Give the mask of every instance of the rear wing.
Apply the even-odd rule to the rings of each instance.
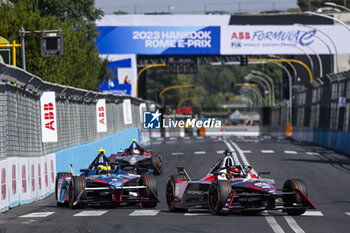
[[[178,166],[176,167],[179,175],[182,176],[182,175],[187,177],[188,180],[191,181],[191,179],[186,171],[183,166]]]

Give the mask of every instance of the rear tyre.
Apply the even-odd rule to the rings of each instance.
[[[231,186],[228,181],[224,180],[215,180],[210,186],[209,190],[208,199],[208,204],[209,210],[213,215],[217,215],[220,214],[220,211],[225,204],[230,195],[231,191],[232,191]]]
[[[80,200],[84,200],[85,198],[85,191],[83,191],[85,189],[86,185],[85,177],[81,176],[72,176],[71,179],[71,181],[69,185],[69,206],[73,209],[82,208],[86,205],[80,201],[75,205],[73,205],[74,203],[77,199],[82,190],[83,192],[81,196],[80,199]]]
[[[174,207],[175,195],[175,188],[176,180],[187,181],[188,181],[188,178],[185,176],[175,175],[169,177],[168,180],[166,188],[166,199],[169,211],[172,212],[187,212],[187,209],[177,208]]]
[[[68,177],[72,176],[72,173],[68,172],[61,172],[57,173],[55,181],[55,197],[57,201],[58,199],[58,181],[60,177]],[[56,202],[58,207],[67,206],[67,203]]]
[[[152,157],[152,164],[154,169],[153,174],[157,176],[161,174],[162,174],[163,170],[162,172],[162,160],[161,156],[156,154],[157,153],[153,153],[151,159]]]
[[[282,197],[284,204],[285,207],[291,207],[295,206],[292,204],[297,204],[297,206],[302,207],[303,203],[302,194],[300,194],[298,190],[300,190],[306,197],[308,196],[308,192],[305,183],[300,179],[289,179],[287,180],[286,180],[283,186],[283,191],[286,192],[295,192],[295,194],[289,195],[291,194],[283,195],[283,197]],[[300,215],[304,213],[305,213],[306,209],[302,208],[303,209],[287,209],[286,211],[288,215]]]
[[[154,195],[158,195],[157,183],[153,175],[149,174],[143,174],[141,177],[141,185],[147,186],[149,188],[145,189],[141,189],[140,192],[140,193],[142,197],[146,197],[151,199],[151,201],[145,202],[141,202],[142,207],[145,208],[153,208],[157,206],[157,201]]]

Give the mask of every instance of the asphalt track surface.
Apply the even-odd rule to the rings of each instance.
[[[259,137],[234,137],[228,138],[212,137],[184,138],[171,138],[163,140],[152,140],[151,149],[163,154],[164,166],[164,173],[157,178],[159,195],[161,201],[155,209],[143,209],[138,206],[115,208],[89,207],[77,210],[56,207],[54,196],[50,196],[44,200],[12,209],[0,215],[0,233],[19,232],[48,232],[52,233],[69,232],[85,233],[100,232],[168,232],[241,232],[248,233],[273,232],[277,233],[304,232],[326,233],[339,232],[350,232],[350,158],[337,153],[317,146],[306,144],[300,144],[281,138]],[[305,182],[309,192],[309,197],[316,206],[318,210],[308,211],[302,216],[288,216],[284,213],[277,211],[251,216],[237,214],[226,216],[213,216],[205,211],[191,211],[187,213],[172,213],[168,212],[165,200],[165,186],[169,175],[177,174],[176,166],[183,165],[188,172],[192,179],[200,178],[206,174],[210,166],[221,156],[221,152],[229,147],[235,149],[236,158],[241,162],[250,163],[256,171],[270,170],[271,174],[264,177],[275,179],[277,188],[281,188],[285,179],[301,177]]]

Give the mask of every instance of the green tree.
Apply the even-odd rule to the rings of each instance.
[[[64,36],[64,56],[56,57],[40,57],[40,37],[37,35],[27,35],[25,39],[26,47],[26,63],[28,71],[48,81],[81,88],[93,90],[97,90],[97,86],[101,78],[107,74],[106,70],[107,62],[100,59],[97,49],[93,41],[87,40],[84,32],[77,30],[75,24],[68,20],[62,21],[58,20],[56,16],[49,15],[45,16],[41,15],[38,9],[27,3],[28,2],[23,0],[17,2],[14,8],[4,5],[0,5],[0,35],[11,41],[18,40],[18,31],[22,26],[27,30],[49,30],[61,28]],[[20,59],[18,50],[18,64],[21,65]]]

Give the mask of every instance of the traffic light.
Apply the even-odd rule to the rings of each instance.
[[[248,64],[248,57],[244,55],[242,56],[240,56],[240,66],[247,66]]]
[[[63,35],[61,31],[57,32],[44,32],[41,36],[41,56],[45,57],[56,56],[62,56],[64,52],[63,47]]]

